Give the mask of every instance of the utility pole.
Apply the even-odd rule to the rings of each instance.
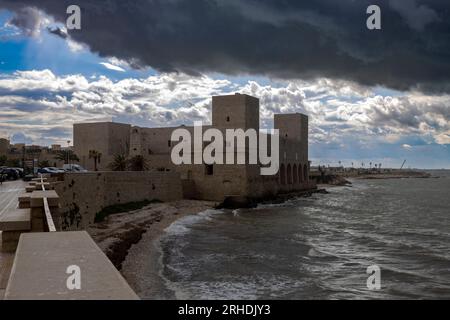
[[[25,161],[25,144],[22,148],[22,167],[25,173],[25,166],[26,168]],[[34,163],[33,165],[33,171],[34,169]]]

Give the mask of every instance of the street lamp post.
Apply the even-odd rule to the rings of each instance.
[[[70,146],[70,142],[72,141],[68,140],[67,141],[68,146],[67,151],[67,165],[68,163],[70,168],[70,152],[69,154]]]

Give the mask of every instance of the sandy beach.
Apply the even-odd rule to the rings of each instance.
[[[92,225],[87,230],[99,246],[112,262],[119,269],[130,285],[142,299],[159,299],[172,297],[173,293],[169,292],[164,292],[164,288],[162,281],[158,274],[160,268],[158,264],[161,257],[158,246],[160,236],[164,234],[164,230],[177,220],[189,215],[193,215],[214,207],[218,203],[209,201],[184,200],[165,203],[155,203],[138,210],[111,215],[102,222]],[[157,296],[157,291],[159,295],[163,292],[164,296]]]

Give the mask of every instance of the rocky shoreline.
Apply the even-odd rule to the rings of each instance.
[[[361,172],[353,170],[354,171],[344,172],[329,173],[323,172],[319,174],[312,175],[312,179],[314,179],[318,185],[339,186],[351,185],[351,182],[347,179],[392,179],[415,178],[432,178],[433,176],[429,173],[423,171],[413,170],[395,170],[383,172],[379,172],[375,171],[371,172]]]
[[[354,177],[354,178],[359,179],[394,179],[415,178],[431,178],[432,176],[431,174],[424,172],[419,172],[411,171],[413,172],[409,172],[401,174],[397,173],[379,174],[375,175],[371,174],[366,175],[362,175]]]
[[[164,233],[166,228],[179,219],[191,215],[195,215],[208,209],[233,208],[225,203],[218,203],[210,201],[188,200],[180,200],[166,203],[153,203],[143,208],[138,210],[110,215],[104,221],[91,225],[87,230],[94,240],[115,266],[127,280],[130,285],[141,298],[153,299],[164,298],[175,298],[168,291],[164,297],[157,297],[155,294],[165,291],[158,274],[156,274],[159,269],[158,263],[161,256],[157,246],[158,240]],[[325,189],[310,190],[283,194],[263,199],[252,199],[252,204],[281,203],[296,197],[308,197],[315,193],[328,193]]]
[[[183,200],[164,203],[153,203],[141,209],[133,211],[115,214],[107,217],[104,221],[91,225],[87,230],[94,240],[111,261],[118,270],[122,270],[122,265],[126,258],[130,248],[141,240],[144,234],[150,232],[154,238],[163,232],[171,223],[184,216],[197,213],[214,207],[217,203],[208,201]]]

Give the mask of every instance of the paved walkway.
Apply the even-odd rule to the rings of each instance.
[[[57,232],[23,233],[15,256],[14,265],[5,294],[5,299],[12,300],[124,300],[138,300],[137,296],[122,276],[85,230],[73,232]],[[67,284],[70,278],[76,279],[78,273],[81,287],[78,291],[70,289]],[[73,271],[68,272],[69,266]]]
[[[10,181],[4,182],[0,187],[0,216],[9,209],[17,207],[18,203],[18,196],[25,192],[25,186],[28,184],[20,180],[15,181]],[[8,253],[4,253],[0,251],[0,301],[3,297],[4,291],[9,277],[10,270],[14,259],[14,254]],[[1,246],[1,230],[0,232],[0,248]]]
[[[0,185],[0,216],[9,209],[17,207],[18,203],[18,196],[25,192],[25,188],[27,183],[20,180],[15,181],[7,181]]]

